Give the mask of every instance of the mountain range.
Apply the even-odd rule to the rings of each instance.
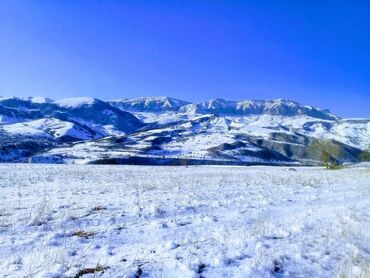
[[[315,142],[326,141],[340,150],[331,158],[343,163],[359,163],[361,153],[369,151],[370,141],[370,119],[343,119],[327,110],[300,104],[296,102],[282,99],[272,100],[251,100],[231,101],[219,99],[194,103],[167,97],[148,97],[107,101],[85,97],[65,99],[56,101],[41,97],[0,97],[0,162],[62,163],[131,164],[171,165],[188,164],[220,164],[243,165],[259,164],[290,165],[315,165],[320,163],[320,155],[311,149]]]

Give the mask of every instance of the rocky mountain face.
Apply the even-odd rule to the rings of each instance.
[[[130,111],[135,112],[157,112],[174,111],[178,111],[182,107],[191,103],[184,101],[167,97],[142,97],[143,98],[117,100],[115,101],[110,101],[109,104],[122,110]]]
[[[130,113],[114,107],[103,101],[91,98],[83,98],[65,99],[53,102],[54,101],[36,102],[33,100],[36,98],[13,98],[0,98],[0,107],[1,121],[3,124],[20,122],[24,122],[41,119],[57,119],[63,121],[72,123],[79,126],[92,129],[91,132],[101,131],[107,126],[118,132],[133,132],[144,125],[140,120]],[[109,133],[103,134],[100,135],[108,135]]]
[[[108,101],[91,98],[74,98],[55,101],[39,97],[13,98],[0,98],[0,161],[64,163],[99,163],[179,165],[184,164],[221,164],[244,165],[260,164],[295,165],[313,165],[320,162],[320,154],[312,150],[315,142],[326,140],[337,150],[332,159],[342,162],[358,162],[361,154],[370,147],[370,119],[343,119],[325,110],[285,100],[260,100],[228,101],[220,99],[196,103],[192,103],[166,97],[154,97]]]
[[[216,100],[207,101],[194,104],[190,104],[181,108],[184,111],[196,113],[211,113],[223,116],[239,116],[262,115],[270,115],[290,117],[295,116],[301,116],[303,115],[326,120],[336,120],[340,118],[332,114],[327,110],[323,110],[309,106],[304,106],[292,101],[280,100],[262,100],[228,101],[221,99],[214,99]]]

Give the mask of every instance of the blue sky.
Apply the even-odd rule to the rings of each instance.
[[[163,95],[193,101],[217,98],[234,99],[267,99],[284,98],[329,109],[340,116],[349,117],[370,117],[370,2],[366,0],[328,1],[224,1],[218,0],[200,1],[145,1],[135,0],[129,1],[71,0],[57,1],[35,0],[0,0],[0,95],[15,95],[20,96],[39,95],[56,99],[77,96],[89,96],[108,99]]]

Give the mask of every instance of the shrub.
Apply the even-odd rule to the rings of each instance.
[[[360,160],[363,162],[370,162],[370,151],[363,151],[360,156]]]
[[[340,156],[341,152],[340,146],[329,140],[317,140],[313,141],[309,146],[309,153],[314,157],[318,158],[324,166],[328,169],[334,170],[340,168],[340,166],[337,161],[337,158]]]

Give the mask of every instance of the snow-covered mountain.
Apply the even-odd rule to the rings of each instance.
[[[370,119],[342,119],[326,110],[300,104],[286,100],[258,100],[228,101],[220,99],[195,103],[164,97],[155,97],[119,100],[106,102],[95,98],[74,98],[55,101],[38,97],[20,98],[0,98],[0,161],[12,161],[96,163],[159,164],[180,164],[185,162],[195,164],[314,164],[319,158],[309,151],[310,145],[316,140],[329,140],[340,149],[340,154],[336,159],[345,162],[359,162],[359,155],[370,147]]]
[[[38,96],[22,97],[1,97],[0,95],[0,101],[7,101],[5,100],[11,101],[15,101],[19,100],[28,101],[32,103],[51,103],[54,101],[51,99],[47,98]]]
[[[141,97],[143,98],[117,100],[109,102],[111,105],[126,111],[139,112],[150,112],[161,113],[169,111],[176,111],[181,113],[202,114],[215,114],[223,116],[241,116],[260,115],[264,114],[284,116],[288,117],[304,115],[322,119],[333,120],[339,119],[340,118],[326,110],[319,109],[311,106],[303,106],[296,102],[282,99],[272,100],[252,100],[230,101],[222,99],[217,99],[195,103],[191,103],[176,99],[165,97]]]
[[[212,113],[224,116],[239,116],[262,115],[270,115],[290,117],[297,116],[303,116],[303,115],[326,120],[336,120],[340,118],[331,113],[327,110],[323,110],[309,106],[303,106],[295,102],[281,99],[275,100],[253,100],[233,101],[229,101],[221,99],[213,99],[215,100],[206,101],[187,105],[181,108],[181,112],[202,113]]]
[[[104,129],[114,130],[118,132],[132,132],[143,126],[142,122],[132,114],[119,109],[110,105],[106,102],[92,98],[78,98],[64,99],[57,101],[53,101],[46,99],[43,101],[38,98],[20,98],[14,97],[12,98],[0,98],[0,119],[2,124],[22,122],[47,118],[53,118],[77,124],[93,130],[100,131]],[[101,135],[108,135],[109,133],[103,133]]]
[[[13,124],[4,125],[3,128],[6,133],[17,135],[22,136],[22,135],[26,136],[41,137],[56,139],[77,141],[82,140],[87,140],[94,139],[98,137],[96,133],[85,127],[76,123],[68,122],[52,118],[43,118],[43,119],[21,122]]]
[[[112,105],[123,110],[137,112],[158,112],[158,113],[166,111],[178,111],[182,107],[191,103],[184,101],[167,97],[140,97],[142,98],[128,99],[116,100],[108,102]]]

